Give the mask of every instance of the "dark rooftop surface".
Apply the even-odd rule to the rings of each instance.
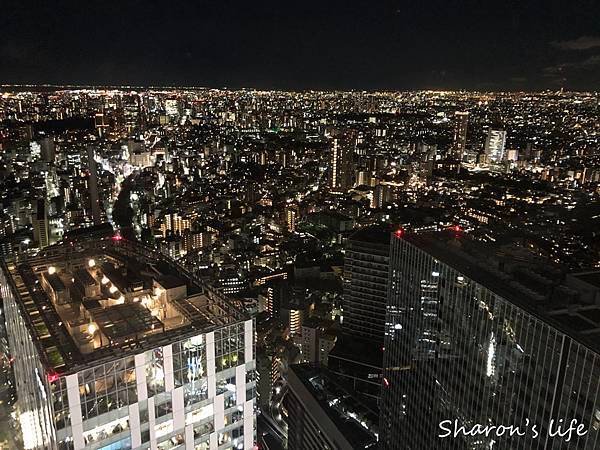
[[[386,246],[389,246],[389,238],[391,230],[387,227],[377,226],[367,227],[359,230],[352,234],[349,238],[350,241],[355,241],[364,242]]]
[[[184,280],[174,275],[162,275],[164,276],[158,277],[157,281],[163,288],[168,289],[173,289],[182,286],[186,285]]]
[[[369,365],[374,367],[381,368],[383,361],[383,348],[381,344],[371,341],[344,334],[341,334],[336,342],[336,344],[329,354],[329,357],[335,357],[355,362],[359,364]]]
[[[599,289],[600,289],[600,272],[593,272],[591,273],[573,274],[572,276],[593,286]]]
[[[431,232],[419,234],[404,234],[401,238],[392,234],[392,239],[403,239],[448,265],[472,280],[536,317],[553,326],[596,352],[600,354],[600,328],[591,326],[576,313],[557,314],[549,314],[553,310],[567,308],[567,304],[556,303],[556,299],[551,299],[542,293],[534,291],[531,286],[519,283],[513,276],[497,267],[500,245],[494,245],[473,240],[463,233],[448,230],[440,232]],[[516,263],[525,262],[521,255],[521,259],[515,258]]]

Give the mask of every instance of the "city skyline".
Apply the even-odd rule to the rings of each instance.
[[[1,86],[0,97],[0,446],[18,450],[256,450],[392,450],[475,450],[531,448],[593,450],[600,439],[600,167],[599,93],[552,89],[535,92],[444,91],[340,91],[176,88]],[[499,431],[492,436],[439,436],[445,430],[485,427]],[[509,424],[530,432],[523,436],[501,436]]]

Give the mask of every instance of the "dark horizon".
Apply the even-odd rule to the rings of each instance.
[[[420,3],[384,0],[374,5],[364,1],[343,2],[335,0],[322,4],[316,2],[288,5],[268,1],[257,4],[230,2],[216,5],[203,2],[171,5],[133,0],[121,2],[118,7],[108,8],[106,3],[81,3],[68,0],[52,4],[7,0],[0,22],[4,36],[0,46],[0,84],[41,84],[99,86],[193,86],[214,88],[306,91],[310,90],[407,91],[418,90],[521,91],[565,90],[572,91],[597,91],[600,86],[600,1],[584,0],[575,5],[564,0],[484,2],[473,0],[454,2],[435,0]]]
[[[238,91],[301,93],[317,92],[334,93],[363,93],[367,94],[386,93],[440,92],[474,94],[545,94],[558,92],[578,94],[586,93],[595,94],[600,93],[600,87],[596,89],[568,89],[560,87],[532,90],[520,89],[506,89],[490,90],[435,88],[397,89],[361,89],[357,88],[339,89],[319,89],[307,88],[303,89],[261,88],[250,86],[241,86],[237,87],[229,86],[158,85],[108,84],[76,84],[72,83],[56,84],[49,83],[29,84],[22,84],[0,83],[0,92],[51,92],[65,90],[116,90],[125,92],[139,90],[164,90],[201,91],[205,90]]]

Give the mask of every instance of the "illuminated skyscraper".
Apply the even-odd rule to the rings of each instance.
[[[122,100],[123,104],[123,121],[128,133],[130,133],[139,126],[139,95],[134,94],[123,96]]]
[[[345,193],[353,186],[354,168],[353,160],[357,137],[357,133],[353,130],[340,130],[334,134],[331,152],[330,183],[330,188],[332,192],[339,193]]]
[[[506,144],[506,138],[507,134],[506,131],[500,130],[494,130],[490,129],[486,140],[485,147],[485,153],[489,162],[497,163],[502,161],[504,157],[505,148]]]
[[[455,113],[454,124],[454,135],[453,148],[454,154],[457,159],[462,161],[466,147],[467,134],[469,113],[467,112],[458,111]]]
[[[252,449],[255,442],[253,321],[211,287],[195,279],[169,259],[116,237],[99,240],[78,240],[74,247],[66,243],[29,259],[1,264],[0,286],[5,308],[9,343],[13,354],[18,356],[14,362],[19,416],[25,448],[37,450],[140,449]]]
[[[418,235],[399,235],[392,237],[390,260],[390,281],[383,374],[380,429],[382,449],[556,449],[560,448],[597,449],[600,444],[600,328],[585,319],[600,314],[600,307],[592,303],[579,305],[564,286],[524,265],[523,251],[512,261],[508,255],[495,253],[487,246],[449,232]],[[496,434],[439,438],[439,435],[455,429],[455,422],[469,430],[476,425],[519,425],[526,435]],[[562,438],[552,438],[548,433],[551,419],[583,422],[588,433],[567,443]],[[531,424],[536,424],[539,437],[532,432]],[[567,307],[564,299],[569,297],[573,298]]]
[[[88,146],[87,149],[88,162],[90,175],[89,176],[89,189],[91,209],[92,216],[94,225],[98,225],[102,222],[101,217],[101,212],[99,194],[98,183],[97,168],[95,159],[93,146]]]
[[[290,204],[286,206],[285,211],[287,228],[289,232],[295,232],[297,225],[299,217],[299,207],[295,204]]]

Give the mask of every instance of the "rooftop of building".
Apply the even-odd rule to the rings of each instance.
[[[346,386],[340,382],[339,376],[322,366],[308,364],[290,365],[290,370],[301,382],[340,432],[355,449],[361,449],[376,448],[378,437],[378,414],[367,406]]]
[[[49,374],[63,374],[77,372],[83,368],[167,344],[173,340],[211,331],[231,323],[247,319],[246,315],[210,286],[198,280],[175,262],[143,246],[119,238],[80,239],[77,243],[68,242],[46,248],[35,256],[4,262],[3,266],[17,302],[41,359]]]
[[[600,271],[595,271],[593,272],[589,272],[574,274],[570,275],[573,277],[588,284],[594,288],[600,289]]]
[[[389,247],[390,228],[385,226],[374,225],[372,226],[366,227],[359,230],[354,233],[349,237],[349,241],[363,242],[373,244]]]
[[[533,252],[525,241],[483,242],[474,239],[460,230],[453,229],[440,232],[431,232],[419,234],[405,233],[394,234],[395,238],[403,239],[426,252],[492,292],[564,333],[596,352],[600,354],[600,304],[590,300],[580,291],[565,283],[565,275],[557,265]],[[593,285],[600,280],[600,271],[576,275]]]

